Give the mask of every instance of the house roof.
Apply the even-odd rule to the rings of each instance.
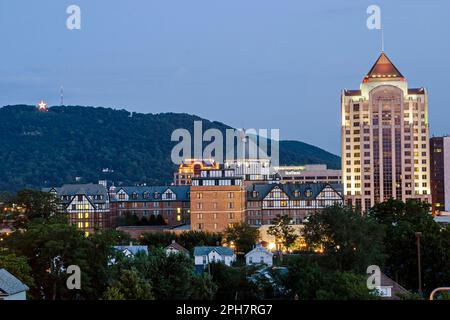
[[[290,183],[275,183],[271,184],[254,184],[247,187],[247,200],[263,200],[274,188],[278,187],[287,195],[289,199],[294,200],[311,200],[316,198],[321,192],[324,189],[328,186],[330,187],[338,193],[342,194],[342,184],[314,183],[306,184]],[[307,196],[310,190],[311,196]]]
[[[173,248],[174,250],[181,251],[181,252],[189,254],[189,251],[181,245],[176,242],[172,242],[172,243],[168,245],[165,249]]]
[[[103,185],[90,183],[88,184],[66,184],[60,187],[44,188],[41,190],[45,192],[50,192],[55,191],[58,196],[66,196],[73,197],[77,195],[95,196],[99,195],[103,196],[103,200],[98,200],[94,198],[88,199],[94,203],[104,203],[108,196],[107,188]]]
[[[134,193],[137,197],[133,199],[129,199],[129,201],[149,201],[147,202],[156,201],[162,201],[162,194],[169,189],[176,195],[176,201],[189,201],[189,196],[190,186],[127,186],[120,188],[117,192],[123,191],[130,196]],[[148,194],[148,197],[144,197],[144,194]],[[117,199],[113,199],[113,201],[118,201]],[[157,197],[153,196],[156,194],[158,195]]]
[[[254,249],[250,251],[246,254],[245,253],[245,257],[246,257],[251,254],[259,252],[264,252],[262,253],[269,254],[271,256],[273,256],[273,253],[268,250],[261,245],[257,245]]]
[[[382,272],[381,271],[380,285],[383,287],[391,287],[391,291],[392,295],[391,297],[385,297],[388,299],[400,299],[399,294],[407,294],[408,290],[403,287],[392,279]]]
[[[29,287],[24,284],[18,279],[10,273],[5,269],[0,269],[0,295],[12,295],[25,291],[29,290]]]
[[[210,252],[215,251],[220,255],[225,256],[230,256],[234,255],[234,250],[230,248],[226,247],[218,246],[205,246],[201,247],[195,247],[194,250],[194,256],[204,256],[209,254]]]
[[[393,80],[397,81],[400,80],[405,80],[405,79],[399,70],[395,66],[387,56],[384,52],[382,52],[375,63],[365,77],[363,81],[364,82],[376,81],[380,80],[384,81],[389,80]]]
[[[122,252],[126,250],[130,251],[133,255],[135,255],[139,252],[143,252],[148,253],[148,247],[146,246],[137,246],[133,245],[131,246],[114,246],[114,250],[115,249]]]

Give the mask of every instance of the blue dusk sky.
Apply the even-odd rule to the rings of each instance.
[[[410,87],[424,86],[428,89],[431,133],[436,135],[450,133],[449,77],[450,71],[450,0],[388,0],[317,0],[311,1],[289,0],[86,0],[58,1],[0,0],[0,105],[15,104],[35,104],[43,98],[51,105],[58,105],[60,86],[64,86],[65,104],[111,107],[146,113],[185,112],[225,123],[235,127],[254,128],[280,128],[280,139],[296,139],[322,147],[336,154],[340,154],[340,92],[343,88],[358,89],[360,82],[377,58],[381,49],[380,32],[366,28],[367,7],[372,4],[380,5],[382,23],[385,30],[385,52],[408,80]],[[66,7],[76,3],[81,9],[81,30],[67,30],[66,25]]]

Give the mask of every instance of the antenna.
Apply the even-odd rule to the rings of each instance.
[[[64,104],[64,90],[62,85],[60,88],[60,105],[63,106]]]
[[[384,52],[384,29],[382,26],[381,31],[381,51]]]

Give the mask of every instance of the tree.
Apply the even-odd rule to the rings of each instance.
[[[297,297],[302,300],[366,300],[375,299],[376,295],[367,288],[366,282],[366,278],[362,275],[351,272],[344,272],[338,271],[321,266],[320,260],[324,257],[302,256],[288,261],[288,276],[284,279],[284,284],[287,289],[288,297],[292,298]]]
[[[250,251],[252,249],[259,238],[259,232],[257,228],[252,227],[246,223],[242,222],[242,223],[237,224],[227,227],[224,234],[224,238],[227,243],[234,242],[237,252],[244,253]]]
[[[90,281],[90,273],[85,271],[89,270],[89,265],[87,262],[87,250],[89,250],[89,242],[80,231],[68,223],[67,219],[55,216],[44,222],[38,219],[29,222],[26,232],[14,232],[8,239],[7,245],[12,251],[18,255],[27,257],[32,270],[32,276],[36,284],[35,287],[30,289],[30,293],[34,298],[50,300],[63,299],[72,299],[80,296],[79,290],[68,290],[66,284],[67,275],[65,271],[69,265],[78,265],[83,272],[81,273],[83,286],[83,291],[88,289]]]
[[[282,216],[278,215],[272,221],[273,226],[270,226],[267,233],[275,237],[276,241],[280,241],[285,248],[289,249],[295,242],[298,237],[299,236],[295,233],[295,229],[291,225],[291,218],[287,215]]]
[[[153,300],[154,298],[152,293],[152,289],[149,281],[142,278],[139,272],[134,268],[128,270],[122,270],[121,275],[119,279],[113,281],[113,282],[104,293],[104,299],[109,300]]]
[[[114,245],[128,244],[130,240],[129,235],[115,230],[100,230],[91,235],[87,241],[86,259],[88,268],[82,271],[89,274],[90,280],[89,286],[83,286],[83,298],[91,300],[100,298],[108,285],[108,281],[112,275],[112,271],[110,267],[110,262],[117,252],[113,247]]]
[[[29,287],[34,287],[34,280],[31,275],[32,271],[30,266],[27,261],[27,258],[22,256],[17,256],[14,254],[0,251],[0,269],[3,268],[12,274],[24,283]]]
[[[369,265],[380,264],[383,260],[383,246],[384,228],[369,216],[362,215],[357,211],[349,207],[344,207],[335,205],[324,209],[310,216],[304,226],[303,233],[307,245],[312,249],[323,249],[326,259],[329,264],[330,268],[336,268],[341,271],[349,271],[364,272]]]
[[[378,204],[373,207],[369,214],[387,230],[384,238],[385,250],[387,257],[384,267],[386,273],[406,288],[412,290],[418,290],[417,255],[417,245],[415,233],[421,232],[422,269],[423,289],[428,295],[434,288],[450,283],[450,271],[448,267],[450,263],[450,226],[445,227],[436,222],[430,212],[429,204],[412,200],[405,202],[391,199],[383,203]]]
[[[61,212],[58,207],[58,201],[53,194],[29,189],[25,189],[20,191],[12,198],[8,204],[8,206],[13,212],[16,220],[15,227],[24,229],[32,219],[48,219],[62,213]]]
[[[163,215],[157,215],[156,217],[155,224],[158,225],[166,225],[166,222],[162,216]]]
[[[121,270],[125,269],[129,270],[135,268],[140,275],[147,281],[152,284],[152,291],[156,300],[191,299],[200,296],[206,299],[213,297],[208,295],[209,291],[215,293],[215,287],[210,278],[194,274],[193,262],[190,258],[183,254],[176,254],[166,255],[165,251],[161,249],[154,249],[148,254],[141,253],[136,255],[133,259],[127,259],[121,260],[119,264],[115,266],[117,270],[116,274],[120,274]],[[207,291],[203,293],[198,292],[197,284],[210,287]]]

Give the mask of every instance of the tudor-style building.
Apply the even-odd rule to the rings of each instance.
[[[66,211],[69,216],[69,222],[74,225],[79,229],[85,232],[86,236],[92,233],[97,229],[101,229],[110,228],[110,201],[106,186],[99,184],[67,184],[57,188],[56,187],[43,189],[43,190],[54,194],[59,200],[60,209]]]
[[[289,215],[294,224],[302,224],[304,219],[309,215],[328,206],[339,204],[343,204],[343,198],[340,184],[296,184],[290,183],[288,184],[277,183],[273,184],[257,184],[247,187],[247,199],[246,222],[251,225],[256,226],[267,225],[271,224],[273,219],[278,215]]]
[[[144,217],[148,219],[152,216],[161,216],[168,226],[176,226],[190,224],[190,197],[189,186],[135,186],[133,187],[121,187],[115,193],[111,193],[112,198],[111,207],[112,214],[114,218],[128,216],[126,215],[137,216],[140,220]]]

